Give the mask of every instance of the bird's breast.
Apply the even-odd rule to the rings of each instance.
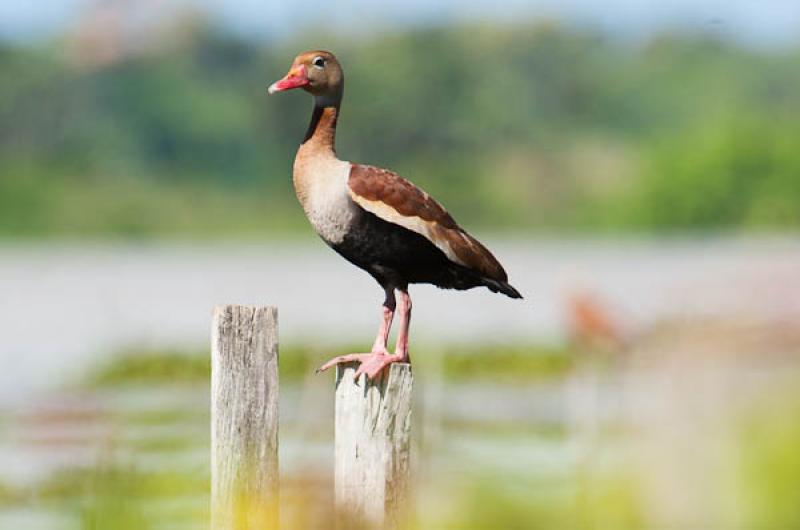
[[[340,243],[351,229],[357,212],[357,207],[350,198],[347,189],[351,163],[339,160],[334,157],[305,157],[301,150],[296,158],[293,177],[296,194],[307,217],[318,234],[329,244],[334,245]]]

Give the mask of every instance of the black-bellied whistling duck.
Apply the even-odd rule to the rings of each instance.
[[[335,153],[335,133],[344,86],[343,72],[335,55],[325,51],[308,51],[296,57],[287,75],[269,87],[269,94],[299,88],[314,96],[314,107],[309,127],[294,161],[293,180],[297,196],[311,224],[324,241],[347,260],[371,274],[385,290],[382,322],[370,353],[345,355],[332,359],[319,369],[324,370],[341,362],[360,361],[356,379],[364,372],[371,379],[392,362],[408,362],[408,336],[411,308],[408,283],[430,283],[442,288],[463,290],[481,286],[514,298],[521,298],[519,292],[509,284],[503,267],[483,245],[464,231],[440,204],[419,188],[391,171],[340,160]],[[400,292],[400,326],[394,355],[387,351],[388,336],[396,307],[395,290]]]

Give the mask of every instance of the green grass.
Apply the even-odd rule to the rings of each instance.
[[[575,356],[572,351],[566,349],[534,345],[500,345],[485,344],[458,349],[456,354],[445,350],[441,360],[445,377],[449,380],[476,380],[509,381],[553,378],[567,374],[575,366]]]
[[[417,360],[424,367],[438,365],[446,379],[452,381],[526,381],[546,379],[566,375],[575,365],[575,355],[568,349],[536,345],[504,345],[485,344],[467,347],[455,346],[449,348],[420,346],[418,350],[429,352]],[[85,384],[92,387],[112,387],[128,384],[165,383],[206,384],[210,377],[210,353],[201,350],[189,351],[128,349],[93,370],[86,378]],[[309,344],[291,344],[280,348],[279,357],[279,375],[282,380],[298,380],[312,373],[323,362],[329,357],[357,351],[357,348],[348,346],[322,347]]]
[[[126,351],[100,366],[88,375],[86,382],[88,386],[97,387],[113,387],[126,384],[159,383],[190,383],[209,382],[210,372],[210,356],[195,352],[160,351],[140,350],[131,349]]]

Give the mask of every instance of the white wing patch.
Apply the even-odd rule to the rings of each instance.
[[[443,227],[435,222],[427,221],[417,216],[407,216],[400,213],[392,207],[379,200],[369,200],[354,193],[348,186],[348,192],[352,200],[367,211],[386,221],[396,224],[421,235],[426,238],[438,248],[453,262],[466,267],[469,267],[456,253],[448,241],[448,237],[458,236],[472,248],[472,242],[465,238],[461,231]]]

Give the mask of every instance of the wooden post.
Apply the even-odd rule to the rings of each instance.
[[[277,309],[273,307],[227,305],[214,307],[212,333],[211,415],[211,530],[253,530],[278,528],[278,376]]]
[[[337,527],[342,529],[364,527],[393,529],[404,526],[408,510],[411,397],[413,377],[410,364],[394,363],[373,381],[367,381],[366,376],[361,376],[358,381],[354,381],[357,362],[337,366],[335,417],[335,496],[337,512]]]

